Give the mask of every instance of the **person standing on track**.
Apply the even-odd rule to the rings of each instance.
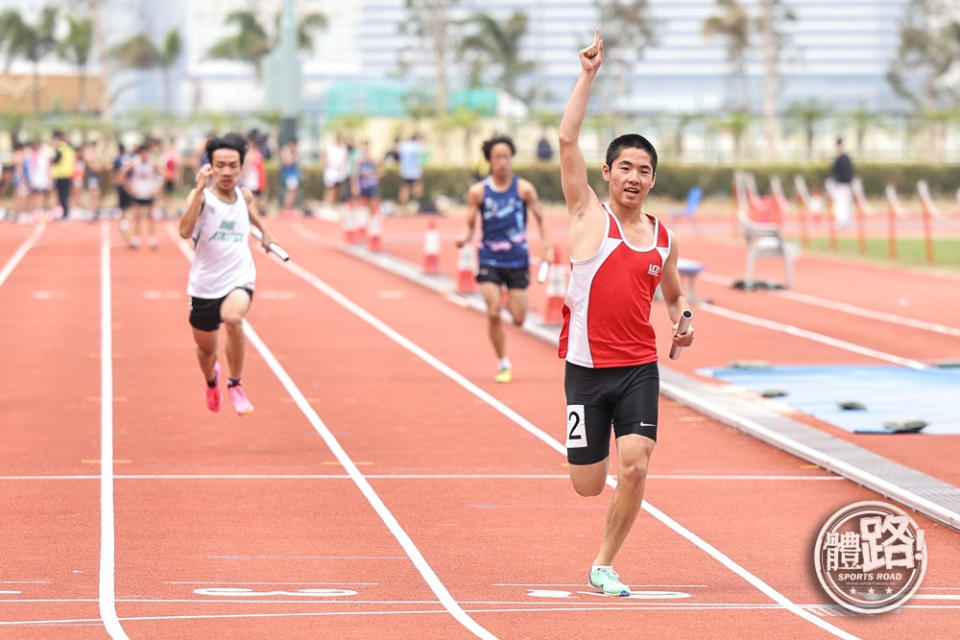
[[[230,374],[227,384],[228,395],[238,415],[250,414],[254,408],[243,390],[241,378],[245,352],[243,320],[252,303],[256,272],[248,240],[251,224],[262,232],[262,245],[265,250],[275,240],[263,224],[253,193],[238,186],[247,145],[242,135],[231,133],[221,137],[212,137],[204,148],[211,163],[200,168],[196,175],[196,186],[188,195],[185,212],[180,221],[179,230],[181,237],[193,239],[196,253],[189,272],[188,293],[191,297],[190,323],[192,327],[198,361],[206,382],[205,395],[208,409],[215,412],[221,407],[220,367],[217,361],[219,327],[222,321],[226,326],[225,351]],[[207,188],[208,181],[212,176],[212,184]]]
[[[542,208],[536,189],[530,182],[515,175],[512,169],[512,159],[515,154],[514,142],[508,136],[496,136],[483,143],[482,150],[490,168],[488,176],[470,187],[467,198],[467,227],[464,233],[456,242],[457,248],[466,245],[473,236],[478,212],[481,217],[482,239],[478,252],[478,272],[476,278],[487,308],[488,334],[498,360],[497,382],[506,383],[512,381],[512,365],[505,352],[505,334],[501,319],[502,287],[507,288],[507,308],[516,326],[521,326],[525,319],[528,304],[527,289],[529,285],[529,253],[526,239],[527,213],[531,213],[537,221],[545,260],[550,252]]]
[[[690,308],[681,290],[677,266],[678,248],[672,234],[654,217],[643,212],[642,204],[656,180],[657,155],[654,147],[643,135],[627,134],[614,139],[608,147],[602,173],[609,186],[609,199],[602,204],[588,183],[586,163],[578,142],[592,83],[603,59],[603,44],[597,29],[592,45],[578,52],[582,68],[563,115],[558,134],[562,189],[570,217],[571,277],[563,311],[564,320],[559,343],[559,355],[566,360],[564,382],[567,406],[566,446],[572,484],[581,496],[599,496],[606,483],[611,425],[616,436],[617,482],[608,510],[600,549],[590,569],[588,583],[606,595],[630,596],[630,588],[621,582],[612,565],[641,507],[648,466],[657,436],[659,381],[655,335],[650,319],[651,301],[659,284],[674,328],[673,344],[683,346],[693,344],[693,329],[677,334],[677,324],[683,311]]]

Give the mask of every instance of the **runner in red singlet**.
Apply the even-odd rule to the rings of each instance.
[[[560,356],[566,359],[565,388],[567,403],[566,445],[572,483],[579,494],[592,497],[601,494],[607,477],[611,424],[616,437],[618,483],[608,510],[602,543],[589,572],[589,584],[609,596],[630,596],[630,590],[611,566],[633,523],[641,505],[649,460],[655,445],[658,420],[659,378],[656,343],[650,316],[653,295],[659,284],[674,328],[674,345],[689,346],[693,340],[693,329],[677,335],[677,323],[688,304],[681,290],[677,268],[678,249],[672,235],[656,218],[642,211],[643,202],[656,180],[657,153],[650,141],[637,134],[622,135],[610,142],[602,172],[609,185],[609,200],[602,204],[588,183],[586,165],[578,141],[592,83],[603,59],[603,44],[596,30],[593,44],[579,52],[582,69],[561,121],[559,137],[562,188],[571,220],[570,236],[571,278],[565,302],[564,322],[560,338]]]

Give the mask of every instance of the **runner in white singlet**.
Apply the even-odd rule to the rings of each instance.
[[[248,144],[238,133],[210,139],[206,146],[206,155],[211,161],[197,172],[195,188],[190,192],[179,228],[181,237],[194,239],[195,255],[189,274],[188,293],[191,297],[190,322],[197,348],[198,361],[206,382],[205,387],[206,405],[213,412],[219,411],[221,405],[220,366],[217,362],[219,325],[225,324],[225,350],[229,371],[227,390],[234,408],[240,416],[253,412],[253,406],[245,394],[241,380],[245,350],[245,340],[242,323],[252,301],[256,276],[256,271],[249,245],[249,234],[252,225],[261,231],[264,250],[275,240],[263,223],[253,194],[248,189],[237,186]],[[208,180],[212,177],[212,185],[207,187]]]

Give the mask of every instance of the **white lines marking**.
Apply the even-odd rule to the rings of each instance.
[[[350,479],[349,474],[119,474],[114,476],[115,480],[302,480]],[[742,475],[680,474],[651,474],[646,477],[651,480],[697,480],[720,481],[844,481],[842,477],[834,475]],[[568,474],[506,474],[365,474],[366,479],[387,479],[404,480],[408,479],[447,480],[463,479],[468,480],[508,480],[525,479],[569,480]],[[33,476],[28,475],[0,476],[0,481],[65,480],[89,480],[100,479],[99,475],[67,475]]]
[[[297,275],[342,306],[421,359],[466,389],[535,437],[562,455],[566,455],[566,449],[562,444],[518,413],[419,346],[358,305],[309,271],[294,263],[284,263],[282,266]],[[748,582],[781,606],[798,616],[838,637],[850,640],[857,637],[824,621],[803,609],[728,557],[717,549],[649,503],[644,500],[642,507],[663,523],[707,553],[716,560]],[[608,477],[607,483],[615,487],[615,480]]]
[[[447,611],[462,625],[476,636],[485,640],[497,640],[496,637],[465,613],[440,580],[413,541],[402,527],[310,404],[293,380],[250,324],[244,320],[244,328],[247,338],[257,350],[308,420],[346,471],[377,514],[400,544],[429,587],[437,596]],[[188,259],[192,260],[191,252],[181,239],[176,244]],[[173,237],[172,226],[166,225],[167,232]]]
[[[581,603],[576,606],[565,607],[554,601],[550,606],[507,608],[470,608],[465,611],[475,614],[490,613],[530,613],[609,610],[620,611],[694,611],[698,610],[723,611],[762,610],[775,612],[780,610],[779,605],[764,603],[717,603],[695,604],[676,602],[668,603],[639,602],[629,605],[585,606]],[[124,621],[205,620],[264,618],[355,616],[434,615],[445,615],[449,612],[442,609],[419,609],[413,610],[347,611],[226,614],[124,617]],[[30,626],[99,623],[99,618],[78,618],[19,621],[0,621],[0,626]],[[825,610],[832,605],[806,604],[797,606],[808,612],[816,612],[825,615],[845,615],[832,609]],[[957,606],[919,605],[906,604],[901,609],[918,609],[955,610]],[[819,621],[826,625],[833,626],[824,621]]]
[[[0,272],[0,287],[5,281],[16,267],[28,251],[33,247],[40,235],[45,230],[45,223],[41,222],[34,229],[31,233],[21,244],[14,253],[8,260]]]
[[[101,350],[100,354],[101,370],[101,420],[100,483],[100,554],[98,602],[100,614],[107,632],[115,640],[129,640],[118,619],[115,604],[115,534],[113,480],[113,409],[112,328],[110,238],[111,227],[109,221],[101,221],[101,234]]]
[[[771,295],[810,305],[838,311],[852,315],[928,331],[956,337],[960,337],[960,328],[945,325],[938,323],[925,321],[857,306],[849,303],[835,301],[808,294],[787,290],[768,291],[766,295]],[[703,273],[699,277],[711,283],[729,285],[731,280],[725,277]]]
[[[876,359],[915,369],[928,369],[927,365],[920,361],[891,354],[784,323],[761,318],[708,303],[700,302],[698,308],[732,320],[795,336]]]

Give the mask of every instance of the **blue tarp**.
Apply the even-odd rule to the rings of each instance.
[[[720,368],[698,370],[701,375],[717,378],[759,393],[772,389],[783,389],[788,395],[775,399],[816,418],[851,432],[886,432],[883,422],[904,417],[920,418],[928,423],[921,434],[960,434],[960,368],[934,368],[923,370],[892,366],[819,366],[773,366],[769,368]],[[866,410],[842,410],[837,402],[856,400],[866,406]]]

